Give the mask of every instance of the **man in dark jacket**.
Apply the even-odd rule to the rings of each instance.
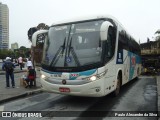
[[[6,57],[6,61],[4,62],[2,66],[2,70],[6,71],[6,88],[9,88],[10,87],[9,76],[11,78],[11,82],[13,89],[15,86],[14,76],[14,72],[13,72],[15,67],[13,63],[11,62],[10,57]]]

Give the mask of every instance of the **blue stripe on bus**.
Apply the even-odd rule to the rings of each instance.
[[[98,69],[91,69],[93,70],[89,70],[81,72],[76,72],[70,73],[70,80],[75,80],[77,77],[82,76],[88,76],[86,77],[93,75],[96,71]],[[75,77],[74,75],[75,73]],[[77,74],[79,75],[76,75]]]
[[[93,75],[95,73],[97,69],[91,69],[93,70],[89,70],[81,72],[70,72],[72,73],[67,72],[69,73],[69,78],[70,80],[74,80],[78,78],[76,77],[83,76],[88,76],[86,77]],[[52,72],[44,69],[40,69],[43,71],[50,74],[57,74],[62,75],[63,72]]]

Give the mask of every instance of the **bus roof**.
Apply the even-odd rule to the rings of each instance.
[[[59,21],[55,23],[54,22],[51,26],[62,24],[70,23],[82,21],[94,20],[99,19],[111,19],[116,23],[120,24],[117,19],[110,15],[93,15],[91,16],[77,17],[72,19],[62,20],[64,21]]]
[[[134,39],[134,38],[126,29],[116,18],[110,15],[107,15],[103,14],[101,15],[92,15],[88,16],[78,17],[72,19],[68,19],[61,21],[56,22],[51,25],[51,27],[55,25],[61,25],[69,23],[73,23],[83,21],[93,20],[104,19],[111,19],[117,27],[119,24],[125,31],[128,35],[129,34],[130,37]],[[135,41],[137,42],[136,39]]]

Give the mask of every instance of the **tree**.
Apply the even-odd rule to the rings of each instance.
[[[156,39],[156,41],[160,41],[160,36],[157,36]]]
[[[40,65],[41,64],[42,56],[42,51],[44,43],[45,37],[45,35],[43,34],[39,34],[41,35],[38,35],[37,39],[36,43],[37,41],[37,46],[35,47],[32,46],[31,48],[32,60],[33,64],[36,65]],[[28,30],[28,37],[29,41],[33,42],[32,41],[32,36],[34,33],[35,32],[42,29],[48,30],[49,28],[49,26],[43,23],[39,23],[37,27],[33,27]]]
[[[21,56],[25,58],[31,57],[30,56],[29,52],[30,54],[30,49],[25,47],[26,46],[21,46],[19,49],[19,56]]]
[[[8,57],[14,58],[14,52],[10,50],[4,49],[2,50],[0,50],[0,59],[6,59],[4,58]]]
[[[21,46],[19,49],[25,50],[27,48],[25,46]]]
[[[38,30],[37,27],[33,27],[29,29],[28,32],[28,38],[32,43],[32,35]]]
[[[156,34],[160,34],[160,29],[159,29],[154,33]]]
[[[43,29],[48,30],[49,28],[49,26],[43,23],[40,23],[40,25],[39,23],[37,27],[33,27],[29,28],[28,33],[28,38],[31,43],[32,41],[32,35],[37,31]],[[37,41],[41,43],[42,40],[44,40],[44,36],[42,35],[41,34],[38,38],[39,40]]]
[[[49,26],[43,23],[40,23],[37,27],[38,30],[43,29],[49,29]]]
[[[158,29],[155,33],[156,37],[156,41],[160,41],[160,29]]]

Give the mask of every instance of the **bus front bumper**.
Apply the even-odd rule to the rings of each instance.
[[[68,95],[79,96],[97,97],[105,96],[104,95],[104,84],[102,80],[99,80],[101,79],[91,82],[81,85],[68,85],[58,84],[54,84],[44,80],[44,79],[41,78],[42,90],[44,91],[51,92],[55,93]]]

